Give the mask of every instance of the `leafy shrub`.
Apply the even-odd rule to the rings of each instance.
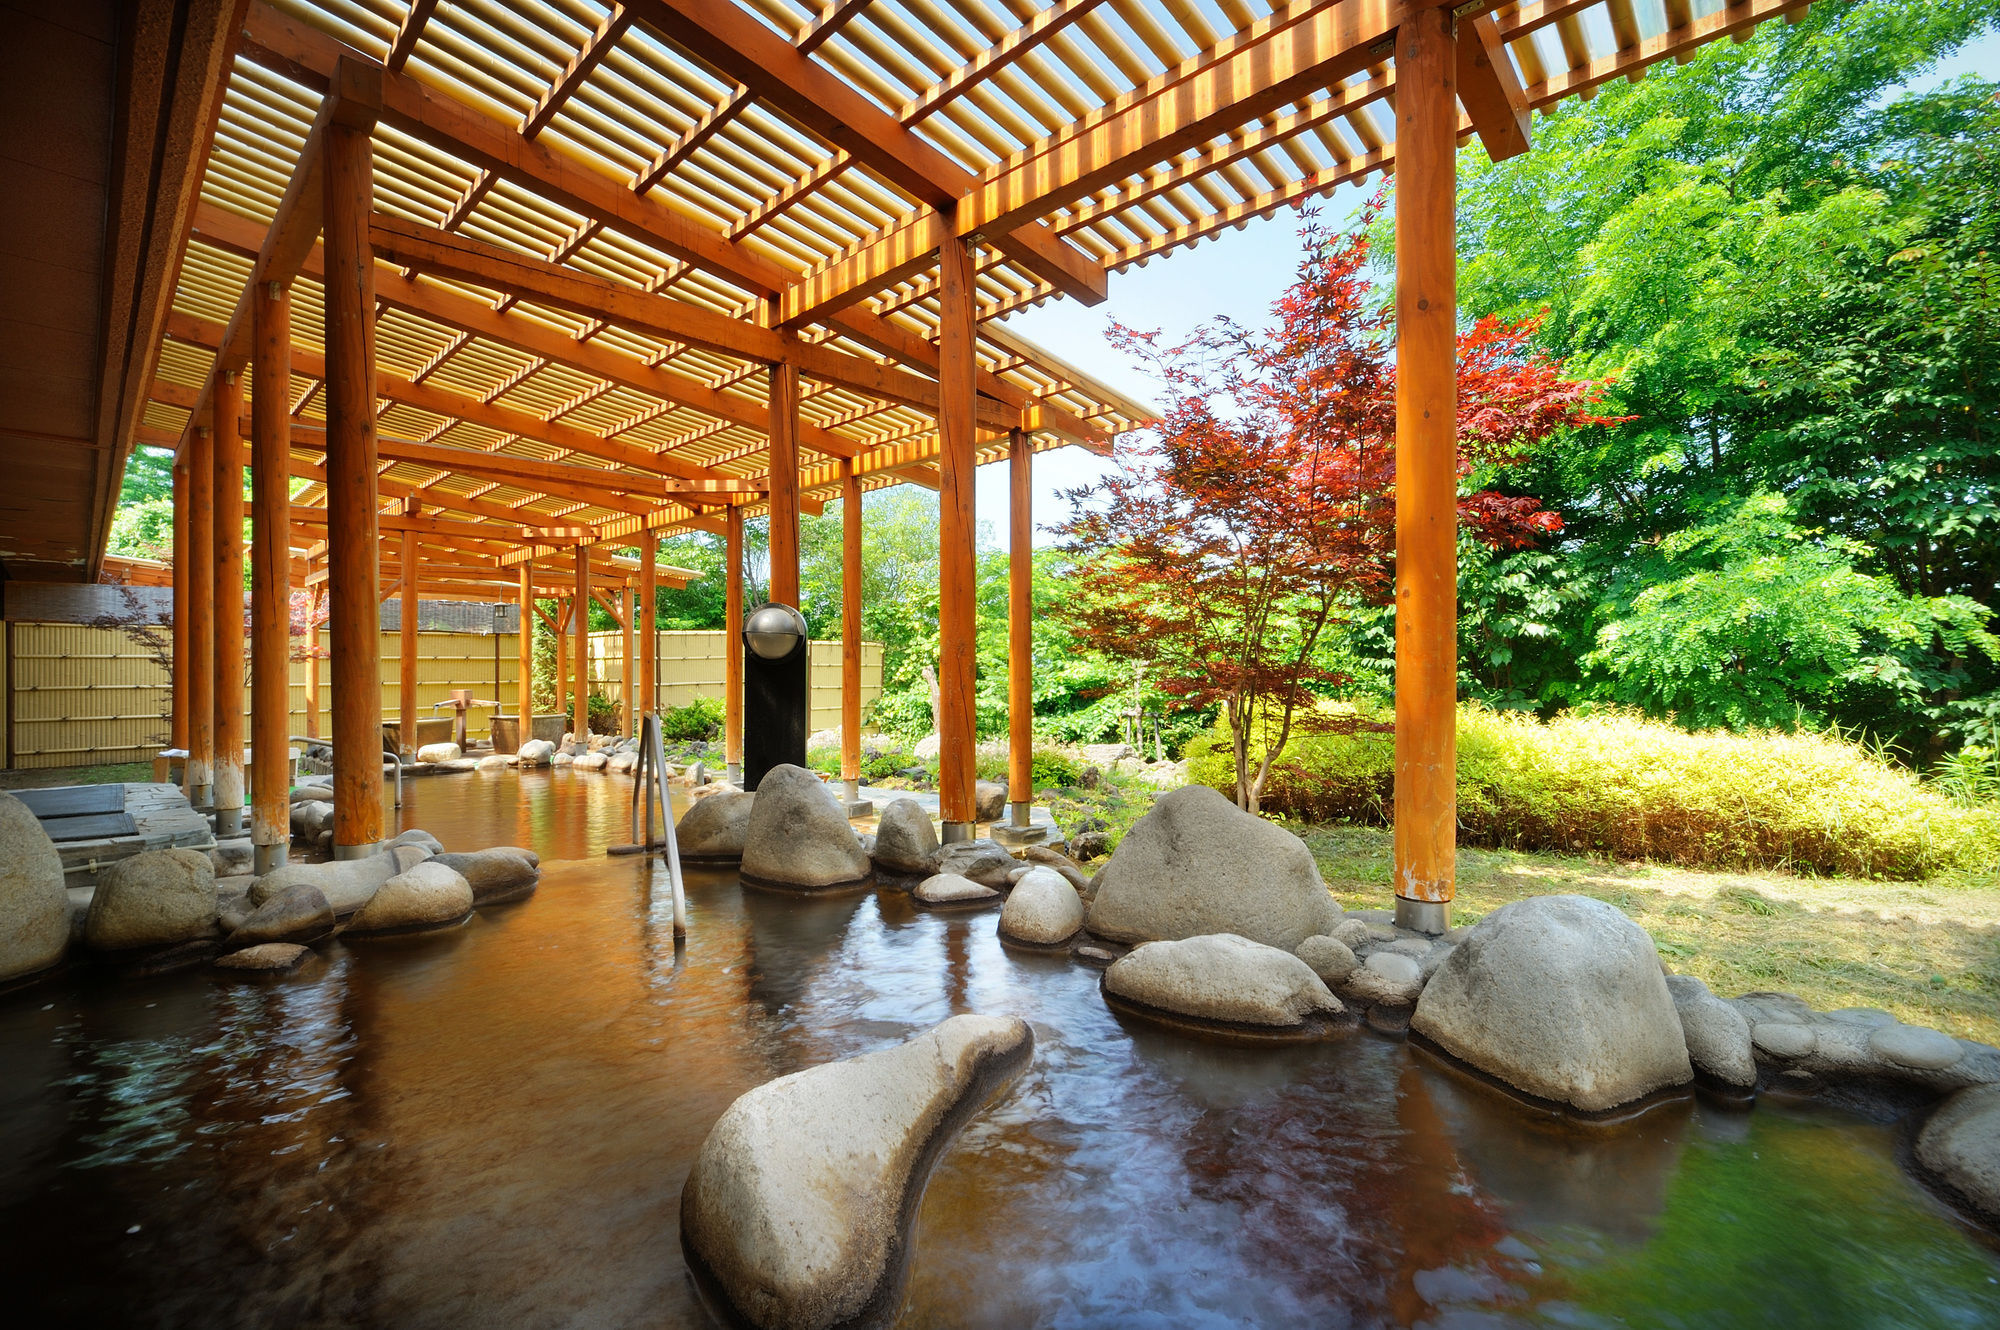
[[[664,709],[660,714],[661,731],[664,742],[687,742],[714,739],[720,734],[724,719],[724,706],[719,698],[698,696],[684,706]]]
[[[1546,723],[1524,714],[1461,706],[1458,723],[1458,840],[1473,845],[1589,853],[1707,868],[1766,868],[1912,880],[1959,868],[1984,867],[2000,832],[2000,812],[1961,806],[1872,751],[1832,734],[1688,732],[1626,712],[1566,713]],[[1305,820],[1389,824],[1393,809],[1393,735],[1360,733],[1296,737],[1266,787],[1264,808]],[[1228,792],[1233,781],[1226,734],[1189,744],[1190,779]]]
[[[1031,762],[1031,781],[1034,789],[1071,787],[1079,783],[1081,771],[1079,765],[1067,754],[1058,749],[1040,748],[1033,751]]]
[[[812,748],[808,751],[806,764],[809,769],[837,779],[841,771],[841,753],[838,745],[825,745]]]
[[[593,691],[587,698],[587,722],[591,733],[606,735],[621,733],[621,706],[602,691]]]

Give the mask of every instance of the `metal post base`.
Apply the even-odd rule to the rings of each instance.
[[[253,872],[258,876],[263,876],[288,864],[288,846],[284,844],[253,846]]]
[[[850,820],[871,816],[874,812],[874,806],[872,802],[860,798],[859,781],[843,781],[844,791],[843,805],[847,816]]]
[[[966,843],[975,839],[976,828],[977,824],[973,822],[960,822],[946,821],[941,823],[940,844]]]
[[[364,844],[347,846],[336,844],[331,848],[334,860],[349,860],[369,858],[382,851],[383,846],[379,841]]]
[[[1450,926],[1450,902],[1419,901],[1398,896],[1395,901],[1395,924],[1399,927],[1435,935],[1443,934]]]
[[[192,807],[197,811],[206,813],[214,811],[213,785],[202,784],[194,786],[189,796],[189,801]]]
[[[740,787],[742,782],[742,765],[740,761],[726,762],[725,775],[728,782]]]
[[[1026,802],[1011,802],[1009,820],[1004,824],[997,824],[991,828],[990,835],[993,840],[1004,846],[1020,846],[1042,842],[1048,838],[1048,827],[1030,825],[1032,805]]]
[[[234,838],[240,836],[243,830],[242,808],[218,808],[215,813],[216,821],[216,835],[218,839]]]

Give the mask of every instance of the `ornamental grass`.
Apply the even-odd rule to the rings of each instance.
[[[1812,732],[1690,732],[1628,712],[1567,713],[1551,720],[1464,704],[1458,717],[1458,815],[1460,844],[1586,854],[1712,869],[1758,869],[1906,880],[1987,867],[2000,853],[2000,810],[1957,804],[1878,753],[1838,736]],[[1295,737],[1271,774],[1262,802],[1264,811],[1307,821],[1388,825],[1393,811],[1393,735],[1363,732]],[[1226,733],[1189,744],[1190,779],[1232,790]]]

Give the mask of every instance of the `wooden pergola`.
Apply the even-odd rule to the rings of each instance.
[[[1102,302],[1111,274],[1378,172],[1396,171],[1399,397],[1396,890],[1403,919],[1441,928],[1453,890],[1455,674],[1455,157],[1469,139],[1498,159],[1529,150],[1531,112],[1806,7],[1805,0],[1294,0],[830,0],[821,8],[786,0],[238,1],[220,81],[144,412],[129,439],[176,448],[179,670],[175,731],[211,804],[241,807],[239,708],[219,701],[216,664],[242,655],[240,616],[225,611],[241,575],[241,467],[253,470],[253,679],[281,678],[286,594],[323,581],[331,603],[337,853],[365,854],[382,839],[375,608],[389,589],[413,597],[507,586],[523,601],[523,695],[534,593],[553,573],[570,586],[577,655],[606,547],[636,547],[640,603],[650,604],[660,534],[696,528],[725,535],[730,573],[730,758],[740,755],[741,538],[746,515],[768,516],[772,599],[797,603],[799,514],[838,496],[847,522],[845,778],[858,779],[858,499],[863,489],[915,480],[941,492],[941,802],[948,838],[968,832],[973,816],[973,469],[1005,457],[1012,471],[1012,788],[1029,798],[1027,501],[1034,452],[1073,443],[1101,450],[1148,413],[1006,331],[1004,316],[1053,297]],[[259,762],[253,834],[282,853],[285,797]],[[255,746],[282,745],[282,701],[253,694]]]

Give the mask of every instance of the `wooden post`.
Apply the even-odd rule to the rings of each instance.
[[[629,586],[622,586],[617,590],[621,636],[621,677],[620,694],[623,730],[628,735],[636,735],[638,710],[636,705],[638,692],[634,655],[634,624],[632,610],[632,593]]]
[[[725,756],[727,780],[739,784],[742,777],[743,739],[743,625],[744,621],[743,520],[741,508],[731,503],[727,510],[725,534]]]
[[[842,580],[841,771],[845,789],[846,810],[850,818],[869,816],[873,811],[872,804],[860,798],[862,633],[861,614],[861,560],[862,508],[860,484],[851,459],[841,459],[839,466],[842,489],[842,525],[843,547]]]
[[[568,596],[558,596],[555,600],[556,620],[555,635],[555,664],[553,688],[554,713],[568,720],[569,706],[568,630],[573,604]]]
[[[399,750],[406,759],[413,759],[417,750],[418,701],[417,697],[419,605],[418,592],[418,556],[416,532],[406,529],[402,534],[400,545],[401,587],[399,626]]]
[[[783,361],[771,365],[769,396],[769,601],[798,608],[800,592],[800,532],[798,439],[800,394],[798,368],[795,362]]]
[[[1419,8],[1400,28],[1397,39],[1396,299],[1397,303],[1397,527],[1394,877],[1397,923],[1437,934],[1449,926],[1455,863],[1456,581],[1455,253],[1456,129],[1454,20],[1448,7]]]
[[[657,627],[657,537],[650,528],[640,533],[639,554],[641,564],[639,594],[635,615],[639,641],[639,715],[654,714],[657,709],[658,632]]]
[[[208,418],[198,423],[189,442],[188,532],[186,553],[188,605],[186,672],[189,723],[183,786],[194,808],[205,811],[213,809],[213,767],[215,748],[214,573],[214,524],[213,397]]]
[[[975,428],[975,298],[972,244],[953,236],[940,246],[941,296],[939,335],[940,533],[939,680],[940,810],[944,841],[970,839],[976,819],[973,697],[976,661],[974,538]]]
[[[342,860],[375,854],[384,838],[378,585],[377,456],[375,410],[376,375],[373,262],[368,230],[373,198],[371,141],[367,131],[338,123],[330,125],[325,147],[324,198],[326,477],[328,518],[334,799],[333,854]]]
[[[320,718],[321,669],[320,658],[321,647],[320,614],[324,600],[324,583],[315,583],[310,592],[305,644],[307,655],[307,665],[305,695],[305,735],[316,738],[321,737]]]
[[[1029,836],[1032,793],[1033,702],[1032,687],[1032,446],[1027,431],[1016,428],[1009,435],[1010,516],[1008,649],[1010,834],[1014,841],[1043,838],[1040,833]]]
[[[588,752],[588,719],[589,689],[588,640],[590,592],[588,547],[580,544],[575,548],[575,586],[573,594],[574,667],[573,714],[574,751],[580,755]]]
[[[231,838],[241,835],[244,803],[245,689],[244,507],[241,420],[243,388],[239,374],[223,374],[215,392],[213,557],[215,561],[215,755],[212,780],[218,837]]]
[[[518,690],[517,711],[518,733],[516,752],[532,738],[532,723],[535,712],[533,700],[533,625],[536,617],[534,600],[533,565],[530,560],[519,565],[519,628],[517,644]]]
[[[253,296],[253,350],[251,413],[253,510],[251,695],[252,817],[253,869],[259,876],[287,863],[289,835],[289,774],[290,417],[290,292],[273,281]]]
[[[188,625],[190,609],[188,581],[189,476],[187,462],[181,461],[172,468],[173,490],[173,579],[172,712],[169,747],[185,752],[188,746],[189,724],[188,679]]]

